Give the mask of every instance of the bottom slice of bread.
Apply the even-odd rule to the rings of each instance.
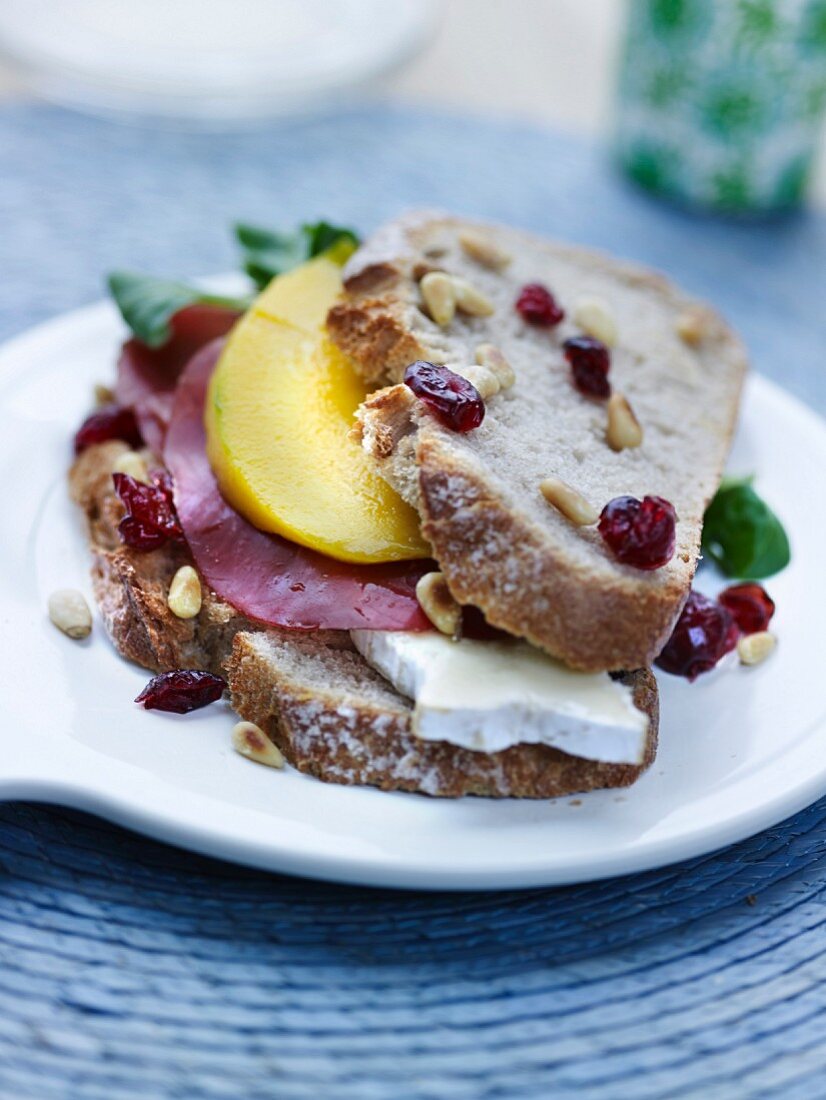
[[[112,488],[111,469],[127,445],[114,441],[90,448],[75,461],[70,477],[71,496],[84,512],[89,530],[94,593],[109,636],[121,655],[155,672],[184,668],[201,668],[228,675],[233,706],[242,717],[261,725],[294,767],[325,781],[426,793],[439,796],[477,795],[546,798],[633,783],[655,758],[658,722],[658,699],[655,679],[647,669],[623,676],[633,688],[635,704],[650,717],[646,759],[638,766],[604,764],[577,758],[545,746],[521,745],[489,755],[438,742],[420,741],[411,730],[412,703],[397,693],[353,648],[347,631],[320,631],[309,634],[269,630],[242,617],[203,585],[203,605],[198,617],[178,620],[166,605],[170,581],[181,564],[193,564],[186,547],[169,545],[145,554],[121,544],[116,528],[124,511]]]
[[[631,785],[652,762],[656,749],[658,721],[657,685],[649,669],[623,675],[623,680],[632,687],[635,705],[650,717],[645,759],[641,765],[606,764],[574,757],[547,746],[522,744],[497,753],[476,752],[442,742],[423,741],[411,731],[412,704],[399,694],[356,653],[319,646],[311,640],[290,640],[268,633],[242,633],[236,634],[228,667],[232,705],[242,717],[261,726],[296,768],[328,781],[426,793],[433,796],[454,797],[469,794],[497,797],[548,798],[606,787],[619,787]]]

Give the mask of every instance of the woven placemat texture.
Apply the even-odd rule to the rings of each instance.
[[[486,894],[417,894],[338,887],[249,871],[174,850],[73,811],[22,805],[0,807],[0,1097],[43,1100],[258,1100],[483,1100],[506,1097],[617,1100],[826,1096],[826,799],[784,824],[723,852],[648,874],[566,889]],[[238,218],[280,225],[322,216],[368,228],[407,205],[439,205],[590,243],[667,269],[694,291],[717,301],[748,339],[756,366],[821,410],[824,406],[826,217],[809,214],[759,226],[716,223],[655,205],[613,176],[604,154],[563,135],[494,122],[400,110],[372,110],[231,134],[191,134],[115,125],[40,108],[16,107],[0,112],[0,260],[4,268],[0,337],[100,296],[102,272],[123,265],[174,275],[228,270],[235,262],[226,225]]]

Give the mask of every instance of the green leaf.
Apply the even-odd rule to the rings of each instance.
[[[726,478],[705,513],[703,536],[703,548],[727,576],[754,580],[766,578],[785,568],[791,558],[788,538],[780,521],[752,487],[751,478],[737,479]]]
[[[339,227],[326,222],[320,222],[302,225],[302,231],[309,241],[309,258],[332,249],[339,249],[342,245],[349,246],[350,255],[359,245],[359,238],[353,230],[343,227]]]
[[[170,322],[175,313],[189,305],[198,304],[210,304],[237,310],[247,309],[250,300],[212,295],[183,283],[125,271],[115,271],[108,276],[108,286],[125,322],[137,338],[151,348],[161,347],[169,340],[171,333]]]
[[[301,233],[286,234],[260,227],[241,224],[235,226],[235,235],[242,249],[242,260],[244,269],[260,289],[264,288],[272,278],[301,264],[308,257],[306,240]]]
[[[285,233],[263,227],[237,223],[235,227],[235,236],[242,249],[242,258],[244,269],[255,282],[259,289],[263,289],[274,277],[298,266],[314,256],[327,252],[338,262],[343,263],[358,245],[359,239],[352,230],[322,221],[303,225],[293,233]]]

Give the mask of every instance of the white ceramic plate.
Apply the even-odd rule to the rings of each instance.
[[[439,0],[251,0],[144,0],[137,4],[122,4],[113,20],[111,0],[4,0],[0,7],[0,39],[4,49],[42,96],[63,105],[105,114],[149,116],[159,122],[187,121],[213,126],[271,116],[291,116],[336,102],[399,68],[423,47],[438,26],[442,6]]]
[[[793,564],[767,585],[777,602],[778,649],[765,665],[748,670],[731,663],[691,685],[663,674],[660,752],[650,772],[633,788],[547,802],[496,801],[471,798],[452,801],[327,785],[289,770],[278,772],[251,764],[230,749],[231,712],[224,703],[182,718],[146,713],[131,702],[149,675],[118,658],[98,621],[89,641],[70,642],[49,623],[45,611],[48,595],[56,587],[78,587],[89,593],[87,551],[80,519],[66,498],[65,479],[71,433],[87,411],[93,383],[111,378],[121,327],[111,307],[102,305],[72,314],[34,330],[0,349],[0,531],[0,623],[3,649],[1,797],[51,801],[88,810],[172,843],[259,867],[348,882],[427,888],[495,888],[569,883],[646,869],[712,850],[778,822],[826,792],[826,693],[822,641],[826,613],[822,567],[826,542],[821,485],[826,462],[826,430],[821,420],[762,378],[752,378],[730,470],[758,473],[759,488],[777,509],[793,538]],[[700,579],[706,589],[719,583],[709,570]]]

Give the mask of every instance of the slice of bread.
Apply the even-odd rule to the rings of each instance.
[[[460,373],[476,362],[479,344],[494,344],[515,371],[515,383],[487,400],[484,424],[463,436],[444,427],[403,387],[391,388],[368,401],[359,414],[363,443],[386,478],[420,511],[424,532],[457,600],[479,606],[492,623],[526,639],[576,668],[591,670],[634,668],[650,664],[667,639],[688,593],[698,558],[703,512],[718,483],[735,423],[746,358],[739,340],[712,310],[693,301],[659,275],[580,248],[554,244],[515,230],[469,223],[446,216],[422,213],[386,226],[354,256],[345,270],[345,293],[328,317],[330,332],[371,383],[399,383],[406,366],[417,358],[446,364]],[[676,554],[666,566],[647,573],[617,562],[593,526],[578,527],[544,500],[539,484],[546,478],[560,478],[600,510],[612,497],[655,495],[671,500],[678,514]],[[617,328],[610,375],[613,390],[627,397],[643,430],[643,445],[616,451],[607,444],[607,402],[585,397],[574,388],[561,342],[582,331],[576,321],[589,297],[604,302]],[[459,310],[443,327],[429,317],[418,282],[436,269],[472,284],[494,307],[489,317]],[[534,282],[546,283],[568,315],[558,327],[541,329],[524,322],[514,305],[522,286]]]
[[[412,704],[398,693],[355,652],[325,649],[311,640],[289,640],[271,633],[237,634],[228,666],[232,705],[239,714],[264,729],[286,757],[297,769],[328,781],[452,797],[470,794],[492,797],[550,798],[600,788],[629,786],[652,762],[656,749],[658,718],[657,685],[649,669],[622,677],[633,689],[634,704],[650,717],[646,755],[642,765],[606,764],[574,757],[547,746],[522,744],[497,753],[476,752],[441,742],[422,741],[411,730]]]
[[[635,704],[650,717],[646,757],[642,765],[608,765],[576,758],[549,748],[525,745],[487,756],[440,743],[419,741],[410,730],[411,705],[374,671],[354,649],[347,631],[319,631],[309,635],[269,630],[246,620],[202,585],[204,603],[197,618],[178,620],[166,606],[169,584],[179,566],[192,563],[185,548],[169,545],[145,554],[122,545],[116,530],[123,511],[113,491],[111,473],[117,457],[129,448],[115,440],[89,448],[75,461],[70,474],[70,493],[86,517],[93,558],[93,588],[108,633],[121,655],[155,672],[181,668],[206,669],[229,677],[232,703],[239,714],[265,728],[291,764],[326,781],[453,796],[467,793],[541,798],[632,783],[653,760],[657,741],[658,705],[656,682],[648,670],[630,674]]]

